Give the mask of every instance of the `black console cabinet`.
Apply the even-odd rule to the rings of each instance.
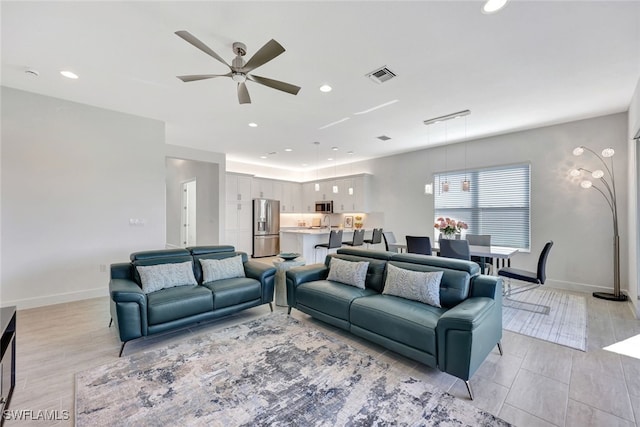
[[[4,419],[1,415],[8,406],[15,386],[15,355],[16,347],[15,343],[16,331],[16,307],[4,307],[0,309],[0,331],[2,334],[0,340],[0,425]]]

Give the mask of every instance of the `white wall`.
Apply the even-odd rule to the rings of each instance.
[[[630,298],[635,307],[636,317],[640,318],[640,303],[639,299],[640,291],[640,274],[639,270],[640,260],[640,200],[637,195],[640,190],[640,140],[634,140],[633,138],[640,128],[640,79],[639,79],[628,113],[628,144],[629,156],[628,156],[629,212],[628,231],[629,239],[628,252],[629,250],[628,286]]]
[[[547,240],[554,240],[554,245],[547,266],[548,286],[587,291],[609,291],[613,288],[612,217],[608,206],[600,194],[593,190],[583,190],[569,179],[568,172],[580,160],[585,167],[595,168],[597,159],[588,157],[574,158],[571,153],[574,146],[585,145],[597,151],[609,146],[616,150],[615,167],[617,182],[621,244],[622,283],[625,290],[628,282],[627,229],[627,114],[622,113],[612,115],[470,141],[467,146],[467,167],[471,168],[527,162],[531,163],[531,214],[532,246],[530,254],[518,254],[513,260],[513,264],[526,269],[535,269],[538,256]],[[424,183],[431,180],[432,173],[444,171],[445,147],[438,147],[430,149],[367,161],[354,165],[353,173],[369,172],[373,174],[374,202],[371,210],[384,212],[385,230],[394,232],[397,239],[402,241],[407,234],[433,236],[433,196],[424,196]],[[464,143],[447,146],[447,170],[464,169]]]
[[[163,248],[165,243],[165,164],[164,123],[157,121],[2,87],[1,231],[2,235],[0,304],[25,308],[104,295],[108,294],[109,263],[127,261],[130,253],[137,250]],[[131,226],[129,219],[144,219],[144,226]]]
[[[220,164],[172,158],[167,157],[166,162],[166,200],[167,218],[166,225],[167,245],[181,247],[182,211],[182,198],[183,194],[182,183],[192,179],[196,179],[196,245],[207,245],[218,244],[219,240],[219,195],[220,191],[218,182],[219,178],[218,171]]]

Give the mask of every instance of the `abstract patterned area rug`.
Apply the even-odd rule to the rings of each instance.
[[[163,349],[152,350],[122,358],[116,362],[76,374],[76,426],[116,425],[291,426],[395,425],[482,426],[509,426],[506,422],[467,403],[414,378],[360,350],[354,348],[282,313],[272,313],[257,319],[221,330],[191,338]]]
[[[507,330],[580,350],[586,351],[587,328],[587,319],[586,300],[584,296],[543,289],[535,289],[503,299],[503,328]]]

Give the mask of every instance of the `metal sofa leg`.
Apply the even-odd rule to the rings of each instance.
[[[112,326],[113,322],[113,318],[111,318],[108,326],[110,328]]]
[[[290,315],[292,308],[290,305],[288,308],[287,315]]]
[[[125,349],[126,342],[123,342],[121,346],[120,351],[118,357],[121,357],[123,353],[124,347]]]
[[[474,399],[471,386],[469,380],[465,381],[465,384],[470,397],[470,400],[472,400]]]
[[[269,306],[272,313],[273,311],[273,306],[271,302],[269,302]]]
[[[503,351],[502,346],[500,341],[498,341],[497,344],[498,349],[501,356],[503,355]]]

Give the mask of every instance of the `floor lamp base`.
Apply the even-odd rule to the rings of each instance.
[[[625,301],[628,299],[626,295],[622,293],[619,294],[619,296],[614,296],[616,295],[612,293],[602,292],[593,292],[593,296],[596,298],[614,301]]]

